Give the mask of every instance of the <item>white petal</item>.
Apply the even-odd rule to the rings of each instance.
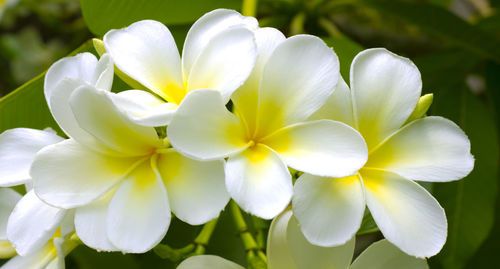
[[[256,19],[251,17],[245,17],[233,10],[221,9],[217,9],[204,15],[193,24],[187,35],[184,45],[182,55],[182,66],[184,81],[188,81],[187,80],[193,67],[199,56],[210,41],[215,36],[219,33],[227,29],[236,27],[245,28],[252,30],[258,28],[258,23]]]
[[[40,249],[31,255],[25,256],[16,256],[11,259],[0,268],[4,269],[37,268],[44,268],[50,263],[57,257],[56,251],[54,247],[51,242],[45,245]]]
[[[225,207],[229,200],[229,195],[226,190],[224,176],[224,160],[219,160],[206,162],[202,162],[189,159],[172,150],[167,153],[158,155],[158,169],[169,195],[169,203],[173,212],[179,219],[192,225],[199,225],[207,222],[212,219],[216,218]]]
[[[371,154],[366,167],[371,167],[378,168],[393,172],[405,177],[413,180],[441,182],[455,180],[462,178],[469,174],[474,165],[474,159],[470,152],[470,142],[465,133],[454,123],[446,119],[439,117],[427,117],[422,119],[416,120],[402,128]]]
[[[128,253],[143,253],[150,250],[162,240],[168,229],[171,217],[168,201],[167,193],[159,175],[153,169],[149,161],[146,161],[139,166],[121,183],[112,199],[108,209],[107,224],[107,232],[112,243],[123,252]]]
[[[366,169],[361,171],[361,175],[365,188],[366,201],[374,220],[386,239],[408,254],[417,257],[429,257],[438,253],[441,249],[446,241],[447,229],[447,223],[445,214],[443,209],[439,204],[423,187],[412,181],[402,178],[396,174],[377,170]]]
[[[331,48],[328,48],[322,40],[316,37],[307,35],[298,35],[289,38],[276,47],[264,68],[259,95],[258,120],[258,136],[265,135],[284,126],[305,120],[325,103],[327,99],[333,92],[339,76],[339,63],[338,58]]]
[[[288,245],[293,258],[298,268],[348,268],[353,256],[355,242],[355,238],[353,238],[344,244],[336,247],[320,247],[309,243],[300,230],[297,220],[292,216],[288,224],[287,235]]]
[[[99,251],[115,251],[119,250],[113,245],[108,238],[107,229],[107,219],[109,203],[115,193],[115,189],[113,189],[97,200],[86,206],[80,207],[76,209],[74,222],[77,235],[84,244]]]
[[[175,103],[167,103],[151,94],[145,91],[137,90],[127,90],[111,96],[116,106],[126,113],[131,120],[140,125],[153,127],[160,126],[164,126],[169,124],[173,115],[178,107]]]
[[[61,59],[56,62],[48,69],[44,82],[44,93],[50,109],[51,107],[50,99],[53,91],[58,85],[62,81],[69,78],[80,80],[82,84],[86,83],[91,84],[94,78],[95,71],[98,65],[98,60],[92,53],[85,52],[72,57],[66,57]]]
[[[64,139],[51,132],[33,129],[23,128],[14,128],[6,131],[0,135],[0,186],[5,187],[19,185],[25,183],[30,180],[29,171],[36,153],[45,146],[59,142]]]
[[[23,197],[16,206],[9,219],[7,227],[7,235],[9,240],[16,249],[19,255],[25,256],[32,254],[47,243],[47,242],[57,230],[62,220],[66,213],[65,209],[56,208],[46,204],[38,198],[32,190]]]
[[[179,107],[170,124],[167,129],[167,135],[174,148],[181,153],[192,158],[203,160],[210,160],[221,159],[230,155],[242,151],[247,145],[247,141],[243,124],[236,116],[228,111],[225,106],[222,97],[218,91],[212,90],[196,90],[188,94]]]
[[[96,86],[96,88],[104,90],[111,90],[112,85],[114,76],[114,64],[109,54],[105,52],[101,57],[94,72],[93,81],[92,85]]]
[[[38,153],[32,166],[30,174],[34,179],[34,187],[35,191],[40,198],[46,202],[52,205],[64,208],[71,208],[85,205],[93,201],[108,191],[126,175],[137,159],[133,158],[118,158],[106,156],[92,151],[82,146],[73,140],[69,139],[54,145],[48,146],[44,148]]]
[[[343,78],[339,74],[339,79],[337,84],[336,89],[333,94],[331,94],[326,103],[309,118],[309,120],[328,119],[342,122],[350,126],[354,127],[356,126],[354,120],[353,115],[351,95],[350,90]]]
[[[287,236],[287,231],[289,222],[292,215],[292,210],[286,210],[275,218],[273,220],[270,227],[267,242],[267,249],[268,269],[279,269],[283,268],[292,269],[297,269],[291,253],[289,247]]]
[[[22,197],[20,194],[13,190],[8,188],[0,188],[0,241],[4,241],[8,239],[6,233],[8,220],[14,208],[18,202]]]
[[[319,177],[307,174],[303,174],[295,183],[293,201],[292,200],[294,214],[298,221],[301,225],[301,229],[308,241],[316,245],[325,247],[342,245],[354,236],[360,226],[363,216],[365,207],[365,203],[363,187],[361,182],[357,175],[344,178],[329,178]]]
[[[70,99],[71,106],[76,119],[81,127],[111,149],[121,153],[125,156],[135,156],[149,154],[161,143],[154,128],[138,125],[130,120],[125,115],[113,102],[110,96],[114,94],[103,91],[98,91],[91,87],[84,86],[77,89],[72,95]]]
[[[220,91],[223,97],[225,103],[227,103],[232,93],[245,82],[254,67],[257,55],[256,46],[253,33],[249,30],[244,28],[230,28],[214,36],[200,54],[191,69],[187,82],[187,91],[199,89],[214,89]]]
[[[256,124],[258,97],[260,83],[264,67],[275,48],[287,38],[278,30],[274,28],[266,27],[268,28],[259,28],[254,33],[257,46],[257,57],[255,66],[250,76],[240,88],[234,92],[231,98],[234,106],[234,111],[243,118],[249,130],[255,130]]]
[[[286,166],[275,152],[262,144],[258,144],[242,152],[229,158],[226,164],[226,186],[231,196],[242,209],[252,214],[265,219],[271,219],[283,211],[290,201],[292,193],[292,185],[291,176]]]
[[[176,269],[204,269],[208,268],[227,269],[243,269],[245,268],[235,263],[222,258],[218,256],[210,255],[200,255],[196,256],[193,256],[183,261]]]
[[[110,91],[113,78],[113,70],[114,66],[109,56],[105,55],[98,62],[95,56],[89,53],[82,53],[72,57],[64,58],[53,64],[49,69],[45,78],[44,91],[48,106],[54,118],[66,134],[72,138],[87,144],[95,144],[95,139],[79,127],[74,117],[69,105],[69,99],[74,90],[83,85],[92,85],[102,90]]]
[[[390,52],[385,49],[368,49],[358,54],[355,58],[352,63],[350,75],[351,91],[353,100],[353,109],[355,118],[357,122],[357,128],[366,139],[369,149],[374,147],[388,136],[399,128],[407,119],[414,109],[420,96],[422,84],[420,74],[417,68],[409,59],[401,57]]]
[[[148,88],[168,101],[179,103],[185,94],[182,78],[180,57],[174,40],[169,30],[162,23],[151,20],[144,20],[132,24],[128,27],[118,30],[111,30],[104,36],[103,40],[106,50],[111,56],[117,67],[124,73]]]
[[[342,177],[352,175],[356,173],[358,169],[362,167],[368,158],[367,148],[362,136],[355,130],[344,123],[327,120],[319,120],[308,122],[295,124],[281,129],[270,136],[260,141],[265,144],[277,152],[287,165],[297,170],[321,176]]]
[[[357,257],[350,268],[353,269],[364,269],[368,268],[373,269],[398,269],[402,268],[409,269],[427,269],[428,267],[426,260],[413,257],[406,254],[393,245],[388,241],[384,239],[374,243],[371,245]]]

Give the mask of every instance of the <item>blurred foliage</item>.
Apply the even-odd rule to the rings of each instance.
[[[489,268],[496,263],[497,245],[500,240],[500,208],[498,176],[499,158],[500,94],[500,1],[476,0],[259,0],[257,10],[260,25],[280,28],[287,36],[305,33],[321,36],[328,45],[333,47],[341,60],[341,75],[348,83],[350,63],[358,52],[368,47],[385,47],[394,52],[412,59],[422,72],[424,93],[434,92],[434,102],[429,113],[450,118],[462,127],[471,140],[473,153],[476,159],[476,167],[469,177],[456,182],[425,184],[446,210],[449,229],[447,242],[442,252],[429,260],[432,268]],[[193,1],[171,0],[134,0],[110,1],[88,0],[20,0],[7,4],[0,22],[0,93],[4,94],[32,78],[33,79],[0,101],[0,130],[21,126],[36,128],[51,127],[57,129],[46,106],[42,93],[43,75],[35,76],[43,72],[51,63],[78,47],[93,35],[100,37],[109,29],[122,27],[140,19],[156,19],[166,24],[172,32],[180,49],[191,23],[206,11],[220,7],[240,9],[242,0],[197,0]],[[141,255],[124,255],[113,253],[98,253],[82,246],[76,249],[68,258],[68,268],[154,268],[174,268],[175,264],[161,259],[152,252]],[[229,210],[223,212],[206,252],[220,255],[244,265],[245,253],[231,219],[231,214]],[[183,247],[191,243],[201,228],[188,225],[174,219],[164,243],[174,248]],[[381,234],[368,232],[376,230],[368,213],[357,241],[362,247],[379,238]],[[259,222],[245,215],[252,233],[258,235],[260,242],[265,241],[265,235],[260,227],[265,227],[269,222]],[[115,77],[114,89],[125,90],[127,85]],[[76,51],[94,51],[89,42]]]

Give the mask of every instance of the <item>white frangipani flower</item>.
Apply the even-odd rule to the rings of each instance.
[[[168,229],[171,209],[182,220],[194,225],[202,224],[216,217],[225,206],[229,199],[224,184],[223,161],[201,162],[187,159],[168,146],[168,142],[158,136],[154,128],[139,125],[129,119],[125,114],[113,101],[114,94],[88,85],[77,88],[68,100],[80,128],[93,137],[93,141],[71,139],[43,148],[37,155],[31,169],[35,191],[40,198],[51,205],[67,209],[75,208],[75,219],[76,233],[85,244],[96,249],[111,251],[116,250],[135,253],[148,251],[162,240]]]
[[[405,123],[414,110],[420,97],[422,84],[420,74],[417,68],[410,60],[396,55],[384,49],[369,49],[358,54],[352,63],[350,75],[351,90],[344,81],[340,81],[336,91],[322,108],[312,115],[311,120],[326,119],[339,120],[357,129],[363,136],[368,145],[369,155],[367,162],[357,175],[343,178],[329,178],[306,174],[302,175],[295,184],[293,202],[293,211],[305,236],[311,243],[322,246],[331,246],[343,244],[353,236],[360,226],[366,204],[383,235],[392,243],[408,254],[418,257],[428,257],[437,254],[445,243],[447,231],[447,223],[444,211],[437,201],[421,186],[414,181],[446,182],[459,179],[466,176],[473,168],[474,160],[470,152],[470,142],[462,130],[454,123],[441,117],[426,117]]]
[[[310,244],[301,232],[297,222],[293,216],[291,211],[285,211],[273,220],[269,233],[267,244],[268,269],[306,269],[313,268],[336,269],[427,269],[428,267],[425,260],[416,258],[406,254],[390,243],[386,240],[382,240],[372,244],[351,263],[353,257],[355,244],[354,237],[343,245],[335,247],[321,247]],[[243,269],[244,267],[220,257],[211,255],[192,256],[183,262],[176,268],[181,269],[197,269],[206,268],[229,269]]]
[[[262,218],[269,219],[280,213],[289,204],[292,193],[292,180],[287,166],[314,174],[339,177],[353,174],[365,163],[367,155],[366,145],[358,132],[343,123],[326,120],[303,122],[322,105],[333,91],[338,78],[339,66],[337,55],[318,38],[306,35],[295,36],[287,39],[277,30],[269,28],[256,29],[255,35],[259,53],[256,65],[247,82],[235,92],[232,98],[235,110],[234,115],[225,108],[226,97],[214,90],[199,90],[188,93],[175,114],[167,130],[168,136],[173,146],[182,154],[200,160],[215,160],[228,157],[225,169],[227,188],[231,196],[244,210]]]
[[[22,196],[14,190],[7,188],[0,188],[0,259],[4,259],[12,257],[16,255],[16,252],[14,248],[8,240],[6,232],[7,228],[8,219],[12,211]]]
[[[103,40],[106,51],[110,54],[118,69],[150,90],[160,98],[145,91],[135,90],[124,91],[116,95],[115,101],[119,106],[123,106],[130,118],[141,125],[150,126],[163,126],[168,124],[173,114],[187,93],[197,89],[211,89],[220,91],[226,104],[230,96],[247,79],[255,63],[256,51],[253,32],[258,26],[257,19],[250,17],[245,17],[235,11],[222,9],[218,9],[206,14],[196,21],[188,32],[182,53],[182,61],[174,40],[169,30],[160,22],[149,20],[140,21],[120,30],[111,30],[105,35]]]
[[[3,230],[18,254],[22,256],[32,255],[40,249],[53,235],[60,226],[64,218],[71,217],[71,213],[66,210],[50,206],[41,201],[30,187],[32,183],[29,174],[30,168],[36,153],[43,147],[60,142],[64,139],[59,137],[51,130],[39,130],[24,128],[14,128],[6,131],[0,135],[0,186],[5,187],[26,184],[28,191],[26,195],[16,204],[6,226]]]

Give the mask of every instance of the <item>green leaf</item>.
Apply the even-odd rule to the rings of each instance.
[[[466,88],[462,87],[449,90],[440,94],[439,98],[436,98],[433,113],[447,117],[457,122],[469,137],[472,147],[472,153],[475,157],[475,166],[470,175],[460,181],[434,184],[433,194],[445,209],[448,221],[448,236],[447,241],[441,253],[434,258],[432,262],[440,265],[444,268],[462,268],[479,247],[489,234],[493,224],[497,187],[499,154],[498,149],[498,132],[492,116],[483,103]]]
[[[55,129],[59,134],[63,134],[57,124],[52,117],[45,100],[43,89],[45,71],[9,94],[0,99],[0,133],[8,129],[19,127],[24,127],[42,129],[49,127]],[[88,41],[79,48],[71,53],[70,55],[75,55],[79,53],[92,50],[92,45],[91,41]]]
[[[360,228],[356,234],[359,235],[361,235],[375,232],[379,231],[379,230],[371,214],[367,208],[364,213],[364,214]]]
[[[191,0],[187,1],[183,0],[109,0],[105,1],[99,0],[80,0],[83,16],[88,27],[96,35],[101,36],[111,29],[117,29],[125,27],[136,21],[147,19],[151,19],[159,21],[167,25],[175,25],[191,23],[200,17],[205,13],[218,8],[240,9],[242,2],[241,0]]]
[[[495,37],[490,35],[479,28],[468,23],[449,11],[442,7],[429,4],[405,2],[392,0],[363,0],[364,3],[382,13],[390,15],[417,26],[423,30],[432,33],[469,51],[487,58],[500,62],[500,44]]]

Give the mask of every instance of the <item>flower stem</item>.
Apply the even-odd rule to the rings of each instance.
[[[256,12],[257,4],[258,0],[243,0],[242,14],[245,16],[250,16],[254,17],[256,16]]]
[[[194,242],[196,246],[195,255],[199,255],[204,254],[205,250],[206,247],[217,224],[218,218],[215,219],[209,222],[204,225],[201,231],[195,239]]]
[[[233,218],[235,224],[237,228],[239,234],[243,242],[249,263],[254,263],[256,262],[260,264],[267,264],[267,258],[266,256],[259,247],[257,243],[250,232],[243,216],[237,204],[233,200],[230,203],[230,208]]]

